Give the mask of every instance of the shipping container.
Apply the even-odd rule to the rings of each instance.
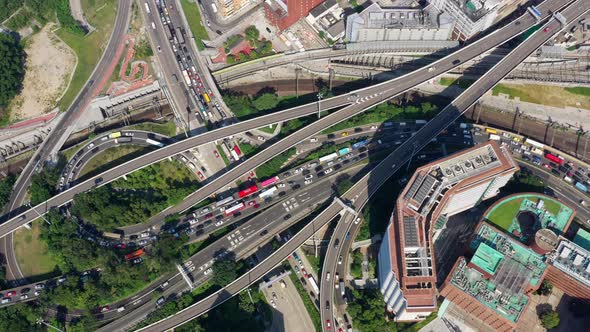
[[[321,163],[330,161],[335,159],[338,158],[338,154],[337,153],[333,153],[319,158],[319,162]]]
[[[279,177],[277,176],[274,177],[270,178],[261,182],[260,185],[264,188],[265,188],[274,184],[279,181]]]
[[[277,187],[275,186],[268,188],[263,191],[259,194],[259,198],[264,199],[268,197],[270,197],[277,191]]]
[[[347,148],[343,148],[338,151],[338,153],[341,157],[342,156],[350,152],[351,150],[350,148],[346,147]]]
[[[316,294],[317,295],[319,295],[319,289],[317,284],[313,277],[314,276],[309,275],[308,282],[313,290]]]

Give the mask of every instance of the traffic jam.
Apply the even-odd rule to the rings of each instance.
[[[222,119],[228,118],[218,103],[213,100],[214,96],[213,91],[205,86],[202,79],[197,70],[196,60],[192,59],[190,53],[186,38],[187,38],[186,32],[184,28],[179,26],[176,28],[170,18],[169,10],[174,10],[173,4],[167,4],[165,0],[156,0],[155,3],[158,9],[161,21],[164,27],[164,31],[169,42],[176,57],[177,62],[182,73],[184,83],[188,86],[188,90],[197,104],[199,111],[195,113],[197,120],[201,123],[208,119],[212,122],[214,116],[209,108],[215,108],[219,113]],[[173,78],[177,83],[179,79],[176,74],[172,74]],[[149,7],[146,2],[146,9],[149,14]],[[159,46],[157,51],[161,52]],[[151,26],[155,29],[155,25]]]
[[[544,168],[567,183],[573,186],[581,192],[587,195],[589,194],[590,180],[590,168],[568,159],[561,155],[549,149],[544,144],[528,138],[522,138],[516,135],[504,131],[500,136],[498,129],[474,127],[474,135],[497,141],[502,145],[508,147],[512,152],[523,160],[533,164]],[[583,199],[579,203],[583,205],[587,204]]]

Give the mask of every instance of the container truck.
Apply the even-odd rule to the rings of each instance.
[[[274,186],[267,189],[266,189],[259,194],[259,198],[264,199],[268,197],[270,197],[276,192],[277,188],[278,187]]]
[[[319,162],[322,163],[330,161],[335,159],[338,158],[338,154],[337,153],[333,153],[319,158]]]
[[[185,70],[182,71],[182,72],[185,82],[189,87],[192,86],[192,83],[190,79],[190,76],[189,76],[187,71]]]

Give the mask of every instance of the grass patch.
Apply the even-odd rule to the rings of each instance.
[[[184,12],[193,36],[194,36],[197,46],[200,51],[203,51],[205,48],[202,40],[208,40],[209,37],[201,19],[200,11],[197,4],[188,0],[180,0],[182,8]]]
[[[457,86],[464,89],[468,88],[475,81],[467,79],[462,79],[446,77],[442,77],[439,82],[441,85],[445,86],[449,86],[454,85],[452,86]]]
[[[552,200],[547,199],[543,199],[544,203],[544,208],[549,212],[555,216],[557,216],[557,215],[561,209],[561,204],[558,203]]]
[[[320,261],[320,257],[317,257],[313,255],[306,255],[306,258],[312,267],[317,273],[319,275],[321,275],[321,271],[320,273],[321,268]]]
[[[27,277],[45,275],[54,271],[57,263],[48,251],[48,248],[46,243],[40,239],[40,223],[45,221],[38,219],[32,223],[32,229],[29,230],[22,228],[14,233],[14,247],[16,256],[20,267],[23,274]]]
[[[259,130],[269,134],[273,134],[277,125],[278,124],[272,124],[269,128],[269,126],[262,127],[257,129]]]
[[[157,133],[170,137],[176,136],[176,127],[175,122],[169,121],[164,123],[155,123],[149,122],[141,123],[133,125],[123,128],[123,130],[139,130]]]
[[[117,165],[135,158],[138,154],[142,154],[150,149],[148,148],[135,145],[122,145],[120,146],[112,147],[101,152],[90,160],[79,173],[80,178],[89,173],[99,173],[108,168],[109,164],[113,164],[115,160]]]
[[[304,305],[312,321],[316,331],[322,331],[321,324],[321,320],[319,312],[317,308],[313,303],[310,297],[307,293],[300,280],[298,280],[296,274],[290,272],[289,276],[301,298]]]
[[[414,119],[429,119],[438,113],[439,109],[435,106],[427,102],[419,104],[419,106],[409,105],[402,107],[388,103],[381,104],[353,117],[324,130],[322,133],[327,134],[346,129],[373,123],[380,123],[385,121],[389,121],[405,119],[407,120]]]
[[[270,177],[275,175],[280,172],[283,166],[287,161],[292,156],[296,153],[296,148],[292,148],[276,156],[270,160],[256,168],[255,172],[256,172],[258,178],[262,179]]]
[[[590,96],[590,87],[565,87],[564,89],[569,92],[575,94],[586,96]]]
[[[222,145],[217,145],[216,148],[218,152],[218,153],[223,160],[226,166],[229,166],[230,164],[230,162],[227,156],[223,150],[221,146]]]
[[[520,208],[523,198],[520,198],[505,202],[498,206],[487,216],[487,220],[491,223],[502,229],[507,231],[512,223],[513,220]]]
[[[256,154],[259,150],[258,148],[248,143],[241,143],[239,146],[242,153],[245,157],[249,157],[252,155]]]
[[[56,31],[57,35],[76,53],[78,61],[73,77],[67,90],[59,103],[60,111],[66,111],[90,76],[95,67],[99,61],[110,37],[115,21],[117,4],[115,0],[82,0],[82,7],[85,15],[91,25],[98,29],[90,34],[85,36],[81,36],[63,29]]]
[[[522,101],[551,106],[560,107],[570,106],[590,109],[590,88],[578,87],[565,88],[557,86],[526,84],[519,85],[513,84],[499,84],[491,90],[494,96],[501,94],[508,95],[510,99],[518,98]]]

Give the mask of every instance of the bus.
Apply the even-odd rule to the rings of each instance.
[[[317,284],[313,277],[314,276],[309,275],[308,280],[309,283],[311,287],[316,294],[317,295],[319,295],[319,289]]]
[[[530,145],[539,149],[543,149],[544,148],[544,144],[540,143],[529,138],[527,138],[525,142],[525,143]]]
[[[134,259],[143,255],[144,253],[144,249],[142,248],[139,249],[133,252],[126,255],[125,256],[125,260],[129,261],[130,260]]]
[[[184,34],[180,27],[177,27],[176,30],[177,30],[177,34],[176,35],[180,43],[181,44],[185,44],[185,41]]]
[[[253,194],[257,192],[258,191],[258,187],[255,185],[245,189],[238,192],[238,196],[239,198],[243,198]]]
[[[117,132],[109,134],[108,138],[109,137],[111,139],[113,139],[118,138],[122,136],[121,132]]]
[[[486,128],[485,132],[491,134],[497,134],[497,130],[490,128]]]
[[[159,147],[163,147],[164,145],[163,143],[153,140],[148,138],[147,140],[146,138],[146,143]]]
[[[230,196],[228,197],[217,202],[216,201],[215,207],[217,208],[227,204],[233,201],[235,201],[234,200],[233,196]]]
[[[552,154],[548,152],[545,154],[545,158],[559,165],[562,165],[564,161],[565,160],[563,160],[557,156]]]
[[[278,182],[279,178],[278,176],[274,176],[274,177],[268,179],[260,183],[263,188],[270,186]]]
[[[531,6],[528,7],[527,10],[537,21],[537,22],[540,21],[542,15],[541,14],[536,7],[531,5]]]
[[[245,206],[243,202],[241,202],[237,204],[227,208],[224,212],[226,216],[232,215],[237,212],[242,210]]]
[[[186,83],[189,87],[193,85],[192,84],[189,76],[186,70],[183,70],[182,72],[184,79]]]
[[[211,101],[211,100],[208,94],[207,93],[203,93],[202,95],[206,103],[210,103]]]

